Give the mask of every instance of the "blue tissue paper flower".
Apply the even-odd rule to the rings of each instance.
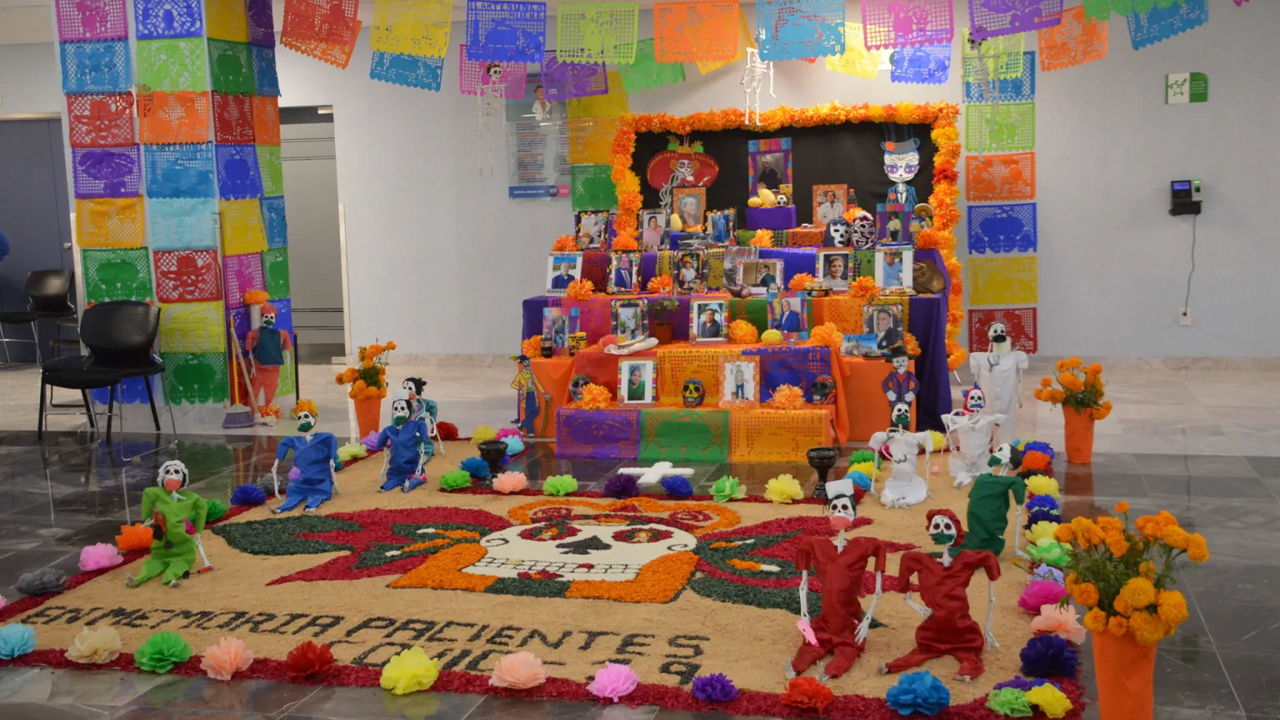
[[[1077,677],[1079,659],[1077,650],[1068,640],[1054,635],[1042,635],[1031,638],[1020,653],[1021,665],[1021,673],[1026,676],[1043,678],[1054,677],[1068,677],[1073,678]]]
[[[1051,446],[1047,443],[1042,441],[1030,441],[1022,448],[1024,453],[1034,451],[1040,452],[1046,455],[1048,455],[1051,460],[1055,458],[1055,453]]]
[[[503,439],[507,446],[506,454],[509,456],[514,456],[519,454],[525,450],[525,445],[521,437],[517,435],[510,435]]]
[[[845,477],[845,479],[851,479],[855,486],[866,492],[870,491],[872,487],[872,482],[871,478],[861,471],[850,471]]]
[[[662,479],[661,484],[666,494],[674,498],[688,498],[693,494],[693,490],[690,481],[686,478],[682,476],[670,476]]]
[[[0,628],[0,659],[11,660],[34,651],[36,647],[36,632],[33,627],[21,624],[8,624]]]
[[[265,491],[253,484],[245,484],[237,487],[231,497],[230,501],[233,506],[244,506],[253,507],[265,503],[267,499]]]
[[[1058,501],[1053,497],[1049,495],[1038,495],[1027,502],[1026,506],[1029,512],[1042,511],[1052,512],[1056,514],[1060,514],[1060,507]]]
[[[1031,575],[1028,581],[1045,580],[1052,581],[1061,584],[1065,584],[1064,574],[1062,570],[1048,565],[1038,565]]]
[[[1018,676],[1016,676],[1010,680],[999,683],[994,686],[993,690],[998,690],[1006,688],[1011,688],[1020,690],[1024,692],[1031,690],[1031,689],[1048,683],[1048,681],[1043,679],[1035,679],[1031,680]]]
[[[926,715],[935,715],[950,705],[950,692],[942,682],[926,670],[902,675],[898,681],[887,693],[886,698],[890,707],[903,715],[918,713]]]
[[[606,482],[603,493],[607,497],[622,499],[634,497],[640,494],[638,486],[638,480],[634,475],[621,474],[617,474]]]
[[[738,691],[731,680],[721,673],[714,673],[708,675],[698,676],[692,681],[691,692],[696,699],[706,702],[730,702],[738,697]]]
[[[468,457],[460,463],[460,469],[469,473],[472,477],[481,478],[487,478],[490,474],[489,464],[479,457]]]
[[[1024,529],[1029,529],[1037,523],[1040,522],[1061,523],[1061,518],[1060,513],[1038,509],[1030,512],[1024,524]]]

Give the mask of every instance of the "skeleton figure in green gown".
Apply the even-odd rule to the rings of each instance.
[[[198,550],[199,535],[204,529],[207,512],[207,502],[195,493],[184,489],[190,482],[189,473],[184,463],[175,460],[164,463],[159,470],[156,487],[147,488],[143,493],[142,514],[153,532],[154,541],[138,575],[126,577],[128,586],[135,587],[161,575],[163,584],[175,588],[188,576],[193,568]]]

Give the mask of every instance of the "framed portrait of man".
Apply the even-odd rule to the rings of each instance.
[[[580,279],[583,266],[583,258],[582,253],[552,253],[549,258],[548,263],[546,294],[550,296],[564,296],[571,282]]]
[[[908,306],[906,297],[895,297],[889,298],[881,297],[872,299],[862,307],[864,334],[875,335],[875,350],[881,355],[888,355],[893,348],[903,344],[907,327]]]
[[[720,406],[727,408],[756,407],[760,405],[760,392],[761,380],[759,356],[736,355],[738,356],[721,356],[720,361]]]
[[[728,311],[728,300],[698,300],[690,303],[690,340],[695,343],[707,343],[726,342],[729,322]]]
[[[848,186],[843,184],[835,185],[813,185],[813,225],[820,228],[824,227],[830,222],[838,218],[843,218],[847,208],[846,201]]]
[[[640,269],[642,253],[636,252],[616,252],[611,254],[611,260],[607,288],[609,294],[640,294]]]

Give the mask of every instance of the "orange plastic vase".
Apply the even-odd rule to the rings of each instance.
[[[1091,463],[1094,440],[1094,427],[1095,421],[1089,411],[1063,406],[1066,451],[1068,463],[1077,464],[1087,464]]]
[[[1144,646],[1137,643],[1131,633],[1118,638],[1107,632],[1091,633],[1097,682],[1099,710],[1101,720],[1152,720],[1154,713],[1153,675],[1158,644]]]
[[[378,432],[381,412],[382,397],[354,399],[354,401],[360,438],[364,438],[371,432]]]

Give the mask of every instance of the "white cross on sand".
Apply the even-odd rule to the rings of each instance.
[[[619,468],[616,473],[638,476],[638,484],[642,486],[658,484],[665,477],[683,476],[690,477],[694,471],[690,468],[675,468],[671,462],[665,461],[659,461],[649,468]]]

